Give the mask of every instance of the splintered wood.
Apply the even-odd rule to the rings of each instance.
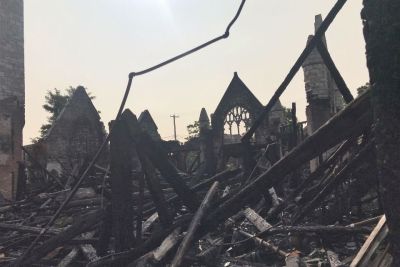
[[[134,76],[152,71],[229,36],[229,30],[239,16],[245,0],[224,34],[198,47],[146,70],[130,74],[126,93],[108,139],[104,141],[98,153],[110,143],[109,167],[96,165],[96,156],[90,163],[82,162],[64,177],[58,177],[49,172],[30,154],[30,160],[40,167],[40,183],[34,185],[26,183],[17,201],[0,203],[0,266],[132,266],[219,266],[223,267],[244,266],[255,267],[260,266],[313,267],[317,266],[386,267],[400,263],[398,232],[398,203],[388,201],[388,196],[398,195],[398,181],[389,180],[399,174],[385,167],[388,163],[380,145],[384,144],[391,155],[398,155],[398,148],[391,148],[389,140],[398,142],[398,134],[388,134],[385,129],[393,130],[398,124],[386,125],[398,120],[393,110],[386,110],[384,105],[376,106],[377,99],[391,105],[398,85],[398,68],[389,75],[374,75],[374,95],[369,89],[354,99],[325,46],[323,35],[347,0],[338,0],[270,100],[257,117],[251,119],[251,124],[241,143],[235,144],[235,163],[217,164],[219,172],[205,168],[203,160],[213,161],[222,154],[227,145],[222,143],[219,151],[208,148],[208,153],[195,152],[192,163],[185,170],[176,162],[181,149],[168,150],[165,141],[153,139],[140,125],[135,115],[124,107]],[[347,105],[316,130],[304,139],[298,137],[296,105],[292,105],[289,150],[279,149],[280,136],[261,145],[252,143],[252,138],[306,59],[313,51],[317,50]],[[365,1],[364,21],[370,72],[380,74],[395,65],[398,45],[393,45],[390,53],[379,45],[391,39],[384,37],[389,33],[398,37],[397,31],[385,29],[398,27],[399,23],[388,24],[389,19],[398,20],[399,5],[390,1]],[[386,59],[394,64],[389,66],[380,62],[379,53],[387,53]],[[393,90],[391,94],[372,99],[383,90]],[[271,157],[267,157],[273,145],[279,153]],[[398,165],[398,161],[389,161],[393,168]],[[387,120],[373,120],[379,115]],[[383,208],[379,198],[385,199]],[[383,139],[377,140],[376,131]],[[382,179],[382,172],[389,176]]]
[[[369,186],[360,186],[360,183],[374,184],[373,141],[368,134],[371,126],[370,96],[368,92],[352,102],[318,130],[267,169],[257,166],[250,172],[240,168],[224,170],[212,176],[204,176],[201,180],[196,172],[190,175],[177,171],[160,145],[139,128],[136,118],[129,110],[124,112],[121,120],[117,122],[117,133],[111,140],[111,171],[99,166],[90,183],[85,184],[74,199],[67,205],[60,218],[23,262],[24,266],[39,263],[42,266],[207,266],[310,266],[328,264],[332,266],[366,266],[372,262],[378,267],[391,261],[388,253],[387,228],[378,215],[382,214],[381,207],[377,204],[375,191]],[[18,258],[35,235],[43,231],[48,217],[67,194],[63,187],[58,191],[49,191],[48,187],[42,189],[41,197],[30,196],[18,202],[0,207],[1,216],[0,229],[2,234],[0,251],[6,255],[0,262],[11,263]],[[303,172],[308,161],[328,150],[332,151],[313,173]],[[289,183],[293,185],[292,172],[297,174],[297,187],[288,187]],[[135,165],[135,172],[130,171]],[[249,179],[248,172],[253,178]]]

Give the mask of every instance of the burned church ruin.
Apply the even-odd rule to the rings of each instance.
[[[84,87],[78,86],[75,91],[58,116],[45,136],[40,141],[29,148],[32,151],[40,151],[39,154],[35,153],[38,158],[49,171],[54,171],[59,174],[71,172],[75,166],[81,166],[88,162],[95,154],[97,149],[106,137],[105,127],[101,121],[100,115],[93,104]],[[99,162],[104,163],[106,159],[106,153]]]
[[[211,117],[211,124],[205,109],[201,109],[199,120],[200,134],[201,162],[205,167],[206,172],[213,173],[218,169],[224,169],[227,161],[232,156],[237,158],[240,155],[241,147],[236,145],[241,143],[241,139],[243,135],[249,128],[255,119],[262,113],[263,107],[261,103],[235,72],[233,77],[224,94]],[[277,139],[279,134],[279,129],[283,120],[283,115],[284,111],[280,102],[278,101],[256,132],[253,141],[254,144],[262,145]]]
[[[18,178],[20,174],[19,165],[22,160],[22,143],[24,122],[25,102],[24,55],[24,30],[23,7],[23,0],[2,0],[0,3],[0,195],[7,199],[14,199],[17,192],[18,182]]]
[[[242,0],[237,12],[223,34],[150,68],[129,73],[126,90],[115,120],[109,123],[109,135],[105,131],[97,111],[83,87],[77,89],[43,140],[25,150],[30,158],[30,163],[15,154],[21,146],[23,119],[23,74],[21,59],[22,1],[6,0],[0,2],[0,20],[12,24],[8,29],[19,34],[8,35],[0,30],[0,41],[11,41],[18,45],[0,47],[0,79],[6,78],[0,85],[1,146],[0,155],[1,193],[13,198],[16,176],[25,178],[25,188],[18,187],[18,201],[0,203],[0,265],[11,266],[172,266],[264,267],[269,266],[302,267],[320,266],[381,267],[400,266],[400,212],[399,205],[400,91],[398,78],[400,47],[400,5],[394,0],[381,1],[375,0],[365,1],[362,16],[371,86],[366,86],[358,97],[354,98],[329,53],[325,33],[347,0],[338,0],[324,19],[319,14],[315,19],[315,33],[308,38],[305,47],[265,106],[235,73],[219,103],[210,117],[205,108],[201,110],[195,134],[185,144],[161,139],[156,122],[147,109],[137,118],[125,105],[135,79],[192,54],[230,36],[231,28],[240,16],[247,0]],[[295,102],[289,110],[278,101],[296,74],[301,68],[304,74],[307,122],[297,121]],[[46,177],[34,186],[30,175],[34,167],[40,168]],[[69,180],[67,182],[50,173],[50,168],[60,173]],[[15,68],[10,74],[5,66]]]

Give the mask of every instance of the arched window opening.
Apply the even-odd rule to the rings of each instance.
[[[236,106],[230,110],[227,114],[225,118],[224,125],[224,134],[225,140],[232,142],[236,142],[240,141],[241,136],[243,136],[251,126],[251,122],[250,115],[247,109],[240,106]]]

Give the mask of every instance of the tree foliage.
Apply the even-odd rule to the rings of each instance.
[[[199,125],[199,121],[195,121],[194,123],[187,126],[188,136],[186,139],[188,141],[193,139],[199,137],[200,129]]]
[[[292,109],[290,108],[283,107],[283,121],[281,123],[281,125],[287,126],[285,125],[291,125],[292,123]]]
[[[363,93],[370,88],[370,83],[367,82],[366,84],[357,88],[357,92],[359,96],[361,94]]]

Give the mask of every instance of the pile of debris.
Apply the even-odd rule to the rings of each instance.
[[[397,167],[399,138],[398,133],[398,64],[398,46],[389,44],[390,37],[398,39],[397,12],[400,7],[392,2],[365,1],[364,18],[368,60],[372,87],[377,91],[372,102],[370,89],[354,99],[323,44],[324,33],[347,0],[338,0],[307,45],[276,92],[239,143],[243,165],[210,176],[201,171],[189,174],[180,172],[171,162],[168,153],[141,128],[134,114],[128,110],[123,111],[134,77],[145,74],[175,61],[229,36],[229,30],[237,19],[244,4],[244,0],[224,34],[186,52],[143,71],[130,73],[127,88],[115,121],[111,123],[110,134],[103,142],[91,161],[73,170],[68,177],[55,177],[37,162],[44,176],[37,179],[38,183],[23,186],[16,202],[0,204],[0,264],[14,266],[286,266],[389,266],[398,259],[398,240],[386,238],[390,230],[391,237],[398,235],[396,219],[399,213],[387,203],[397,198],[394,194],[398,181]],[[250,142],[257,129],[264,121],[306,59],[314,49],[318,50],[347,106],[299,143],[294,137],[291,150],[268,166],[263,164],[268,147],[258,147]],[[97,166],[96,161],[109,143],[109,167]],[[380,195],[377,176],[384,182],[379,185],[390,196]],[[378,199],[385,199],[385,215]],[[381,156],[385,151],[390,155],[386,158]],[[319,162],[309,169],[310,162]],[[294,130],[297,121],[293,115]]]
[[[22,266],[290,266],[378,266],[385,266],[391,258],[388,253],[387,228],[378,199],[375,158],[371,134],[372,120],[369,91],[368,90],[268,169],[256,164],[252,170],[238,169],[226,170],[211,177],[190,176],[179,172],[170,162],[166,153],[139,126],[135,116],[127,109],[114,124],[110,144],[110,169],[97,167],[95,172],[78,188],[71,201],[65,201],[71,189],[60,190],[60,180],[44,187],[39,195],[36,191],[25,199],[0,207],[1,255],[1,264],[12,263]],[[330,155],[313,173],[304,172],[304,164],[328,151]],[[48,227],[53,218],[57,218],[52,226]],[[140,170],[132,174],[133,169]]]

